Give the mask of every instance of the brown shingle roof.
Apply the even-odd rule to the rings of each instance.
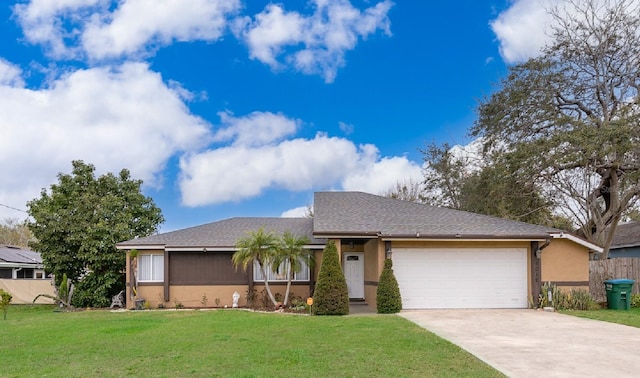
[[[314,233],[318,236],[341,235],[378,235],[390,237],[407,237],[419,234],[421,238],[533,238],[544,238],[551,232],[560,232],[557,229],[494,217],[400,200],[359,192],[317,192],[314,198]]]
[[[279,235],[287,231],[300,236],[306,236],[311,240],[311,244],[323,245],[326,241],[313,238],[313,220],[309,218],[273,218],[251,217],[237,217],[193,227],[126,241],[116,244],[120,248],[145,246],[186,247],[202,248],[209,247],[233,247],[239,238],[247,236],[248,232],[257,231],[261,226],[268,232],[272,232]]]

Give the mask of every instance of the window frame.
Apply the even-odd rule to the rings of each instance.
[[[151,283],[164,282],[164,255],[160,254],[139,254],[137,258],[137,281],[141,283]],[[142,277],[143,258],[149,258],[150,262],[149,273],[150,279],[146,279]],[[159,275],[160,279],[153,279],[158,277]]]
[[[309,265],[301,256],[299,260],[303,267],[299,272],[294,273],[294,277],[291,281],[292,283],[301,282],[309,282],[311,275],[311,270]],[[268,278],[268,282],[280,282],[284,283],[288,282],[288,278],[287,278],[285,273],[278,274],[273,272],[270,267],[269,263],[267,267],[266,265],[266,270]],[[253,271],[253,282],[264,282],[261,270],[257,260],[254,260]],[[280,265],[281,271],[286,272],[286,267],[289,263],[287,260]]]

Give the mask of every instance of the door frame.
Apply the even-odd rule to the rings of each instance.
[[[347,286],[351,288],[350,292],[361,292],[363,296],[359,297],[350,297],[350,299],[364,299],[365,295],[364,288],[364,252],[343,252],[343,264],[342,269],[345,274],[345,278],[347,282]],[[360,275],[362,276],[362,280],[358,282],[354,282],[346,279],[346,271],[345,267],[347,260],[349,256],[359,256],[358,262],[359,262]],[[357,285],[354,290],[353,285]]]

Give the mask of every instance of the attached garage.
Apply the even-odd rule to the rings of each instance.
[[[400,289],[404,309],[472,308],[528,308],[527,248],[393,248],[393,267]]]

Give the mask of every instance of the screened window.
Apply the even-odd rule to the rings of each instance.
[[[0,268],[0,278],[7,279],[11,279],[12,277],[12,269],[10,268]]]
[[[285,262],[280,265],[276,271],[273,271],[268,265],[266,268],[268,281],[287,281],[287,274],[289,262]],[[310,281],[310,270],[308,264],[304,260],[300,259],[301,268],[298,273],[294,273],[292,281]],[[264,281],[263,275],[257,262],[254,262],[254,281]]]
[[[34,277],[34,269],[32,268],[23,268],[19,270],[17,270],[16,274],[16,278],[21,279],[33,279]]]
[[[143,282],[143,281],[152,282],[162,282],[164,279],[164,255],[138,255],[138,281]]]

